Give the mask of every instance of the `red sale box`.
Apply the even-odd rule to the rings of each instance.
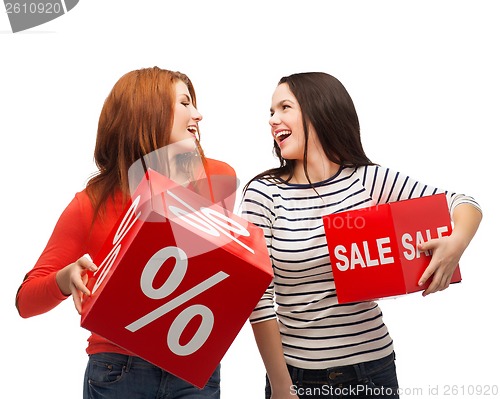
[[[241,329],[272,279],[272,269],[262,230],[213,202],[153,171],[149,170],[139,185],[127,210],[111,233],[94,263],[99,267],[98,271],[90,275],[88,286],[92,294],[83,303],[81,326],[107,339],[150,362],[200,388],[204,386]]]
[[[452,231],[450,216],[445,194],[438,194],[419,198],[411,199],[328,215],[323,220],[334,279],[339,303],[345,303],[377,299],[402,295],[424,290],[430,285],[430,280],[422,286],[418,286],[418,281],[430,262],[432,254],[428,251],[420,251],[416,244],[432,239],[450,235]],[[452,277],[451,283],[461,282],[460,271],[458,266]]]

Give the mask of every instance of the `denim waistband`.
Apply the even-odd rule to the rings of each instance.
[[[375,360],[356,364],[325,369],[303,369],[288,365],[288,369],[292,378],[292,382],[297,383],[322,383],[339,384],[348,381],[360,381],[384,368],[395,359],[394,353],[391,354],[383,358]]]

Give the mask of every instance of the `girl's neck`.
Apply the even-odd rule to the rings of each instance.
[[[294,184],[300,184],[317,183],[326,180],[334,175],[338,172],[340,166],[334,163],[329,160],[321,158],[307,163],[307,173],[309,177],[309,181],[306,175],[304,168],[304,163],[299,161],[298,160],[294,168],[293,175],[290,182]]]

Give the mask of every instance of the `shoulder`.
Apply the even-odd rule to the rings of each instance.
[[[347,169],[358,175],[367,174],[371,174],[380,173],[381,170],[387,169],[377,164],[372,164],[370,165],[362,165],[354,167],[348,168]]]
[[[263,189],[267,188],[269,190],[280,185],[280,180],[269,175],[265,175],[263,176],[257,177],[250,180],[247,185],[249,187],[260,187]]]
[[[55,233],[58,237],[63,238],[77,227],[83,231],[89,227],[93,212],[92,204],[88,195],[84,189],[83,191],[77,192],[66,206],[60,215],[56,224]]]
[[[222,161],[210,158],[205,158],[205,164],[207,171],[210,175],[219,175],[236,176],[236,173],[233,167],[226,163]]]
[[[249,181],[244,190],[244,198],[250,198],[257,199],[260,201],[273,201],[273,197],[279,190],[278,184],[280,183],[270,176],[265,176],[261,177],[255,178]]]
[[[85,206],[91,206],[91,202],[89,194],[87,189],[86,188],[76,193],[73,200],[78,202]]]
[[[205,158],[204,164],[209,186],[210,197],[213,202],[220,203],[225,209],[233,210],[235,205],[238,182],[234,168],[228,164],[222,161],[210,158]]]
[[[69,204],[68,207],[72,212],[74,216],[79,216],[80,218],[88,221],[92,219],[94,211],[93,205],[87,189],[77,192],[72,200]]]
[[[394,172],[386,167],[376,164],[366,165],[358,166],[354,168],[350,168],[352,175],[360,179],[363,183],[367,183],[371,181],[376,180],[381,177],[386,176]]]

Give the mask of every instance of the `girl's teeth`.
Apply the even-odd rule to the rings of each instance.
[[[291,132],[289,131],[282,131],[278,133],[277,133],[275,137],[281,141],[285,138],[289,136],[290,134],[291,136]]]

